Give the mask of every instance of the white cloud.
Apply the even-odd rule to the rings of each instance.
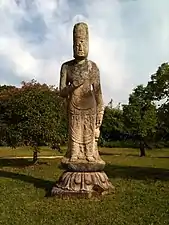
[[[6,38],[0,38],[0,50],[1,54],[5,55],[11,59],[15,63],[16,67],[16,72],[20,77],[24,77],[25,74],[30,74],[33,76],[39,75],[38,74],[38,68],[39,60],[35,60],[26,49],[22,48],[22,43],[16,38],[10,38],[4,37]]]
[[[63,62],[72,58],[72,31],[74,23],[83,21],[88,23],[90,32],[90,49],[89,58],[96,62],[100,68],[104,98],[107,103],[112,97],[115,102],[126,102],[128,95],[134,86],[138,84],[147,82],[151,73],[155,72],[158,66],[169,58],[169,49],[167,48],[169,41],[169,16],[168,12],[169,4],[168,0],[138,0],[134,1],[126,0],[91,0],[76,0],[72,1],[64,0],[0,0],[0,20],[3,21],[0,25],[0,55],[6,57],[13,62],[14,67],[11,76],[15,75],[22,79],[37,79],[48,84],[59,85],[59,75],[60,67]],[[2,74],[0,82],[6,82]],[[12,76],[10,81],[13,82]]]

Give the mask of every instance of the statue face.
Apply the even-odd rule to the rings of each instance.
[[[84,39],[86,38],[80,37],[78,39],[77,37],[75,41],[74,42],[74,57],[76,58],[80,58],[78,57],[82,58],[86,58],[88,54],[88,42]]]
[[[76,24],[74,27],[73,37],[73,41],[74,57],[78,59],[83,59],[87,57],[88,55],[88,32],[87,25],[83,23],[78,23],[80,24]]]

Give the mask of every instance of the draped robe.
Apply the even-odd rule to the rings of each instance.
[[[93,62],[86,59],[83,64],[76,64],[74,60],[67,62],[63,64],[61,69],[60,86],[60,92],[61,96],[67,98],[68,108],[69,133],[68,146],[68,150],[66,156],[70,158],[75,157],[79,159],[84,159],[87,157],[92,157],[96,158],[98,154],[97,153],[95,147],[95,133],[98,116],[102,114],[104,110],[101,90],[100,81],[99,71],[97,65]],[[78,87],[73,90],[72,85]]]

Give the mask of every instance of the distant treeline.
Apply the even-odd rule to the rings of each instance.
[[[145,149],[168,147],[169,145],[169,63],[164,63],[158,68],[156,73],[152,75],[149,82],[145,86],[139,85],[130,93],[128,104],[123,105],[119,104],[114,108],[112,99],[105,108],[105,111],[103,121],[101,128],[101,133],[99,141],[99,146],[112,147],[135,147],[140,148],[141,157],[145,155]],[[23,82],[20,88],[6,85],[0,86],[0,146],[10,146],[15,148],[16,146],[27,145],[34,147],[35,149],[39,146],[46,145],[52,146],[56,143],[65,144],[67,143],[67,115],[66,108],[67,108],[65,100],[59,96],[58,88],[45,84],[41,84],[34,80],[30,82]]]

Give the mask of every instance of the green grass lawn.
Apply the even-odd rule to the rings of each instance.
[[[46,225],[124,225],[169,225],[169,153],[168,149],[148,151],[146,158],[140,158],[138,149],[100,149],[102,157],[107,163],[105,170],[116,190],[115,194],[104,196],[103,198],[90,200],[84,199],[64,200],[53,197],[45,197],[46,194],[57,180],[63,171],[59,167],[60,159],[41,159],[37,165],[32,165],[30,160],[23,159],[9,160],[0,158],[0,224],[7,225],[37,225],[41,224]]]
[[[9,147],[0,147],[0,158],[3,157],[15,157],[28,156],[28,157],[32,156],[33,152],[33,149],[29,147],[19,147],[15,149],[13,149]],[[40,147],[40,153],[37,155],[42,156],[52,156],[63,155],[60,153],[56,150],[52,150],[51,148],[47,147]],[[65,147],[61,147],[61,150],[65,151]]]

